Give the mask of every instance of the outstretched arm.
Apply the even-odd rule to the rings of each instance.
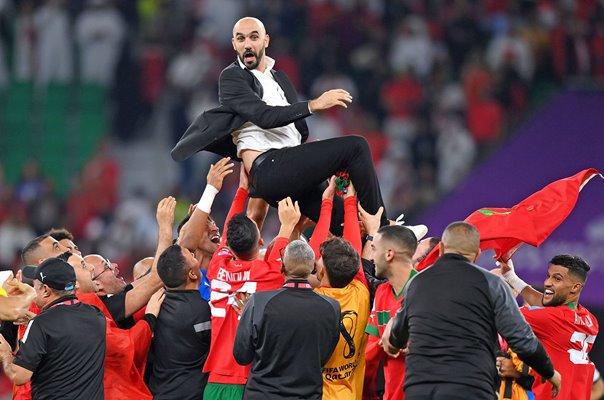
[[[529,285],[516,275],[513,263],[511,259],[506,262],[501,259],[498,261],[500,265],[502,275],[505,281],[515,290],[521,295],[526,303],[532,306],[543,306],[542,299],[543,294]]]
[[[216,194],[221,190],[224,178],[232,172],[234,164],[230,162],[230,158],[226,157],[211,165],[207,177],[207,185],[200,200],[194,209],[190,219],[181,229],[177,240],[178,244],[192,251],[196,250],[205,230],[207,226],[207,220]]]
[[[346,107],[352,100],[351,94],[342,89],[334,89],[324,93],[315,100],[299,102],[285,106],[269,106],[254,92],[251,86],[247,84],[240,74],[248,73],[237,68],[226,68],[221,74],[219,80],[219,99],[221,104],[234,110],[238,115],[263,129],[267,129],[284,126],[301,119],[308,117],[311,113],[328,109],[337,106]]]
[[[293,202],[291,198],[288,197],[278,203],[278,214],[281,225],[277,238],[284,238],[288,239],[291,235],[299,220],[301,215],[299,207],[298,202]]]
[[[360,258],[362,251],[362,243],[360,235],[360,230],[358,216],[356,193],[352,182],[350,182],[347,192],[344,195],[344,220],[343,239],[344,239],[350,242],[359,255],[359,268],[355,277],[358,280],[367,286],[367,282],[362,265]]]
[[[327,187],[323,192],[320,216],[318,220],[309,243],[315,254],[317,260],[320,256],[320,246],[328,237],[331,220],[331,217],[333,205],[333,198],[335,191],[335,176],[332,176]]]
[[[139,280],[132,290],[128,291],[125,296],[125,318],[129,317],[146,305],[149,301],[152,295],[161,288],[163,284],[157,272],[157,263],[161,254],[172,244],[173,236],[173,231],[174,211],[176,204],[176,200],[171,196],[161,200],[158,205],[157,210],[157,219],[159,227],[159,237],[158,244],[151,270],[147,278]]]
[[[248,196],[248,177],[243,164],[240,167],[240,179],[239,186],[234,198],[230,209],[225,220],[223,228],[224,233],[223,233],[220,245],[222,247],[226,245],[226,233],[228,226],[230,220],[234,215],[243,213]]]

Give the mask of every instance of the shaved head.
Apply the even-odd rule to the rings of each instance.
[[[471,224],[464,222],[452,222],[445,230],[442,237],[441,248],[444,250],[443,253],[456,253],[468,258],[473,262],[477,258],[480,253],[480,236],[478,230]]]
[[[153,257],[147,257],[138,261],[134,266],[132,271],[133,279],[136,280],[146,275],[150,272],[154,259]]]
[[[267,34],[263,23],[258,19],[254,17],[244,17],[236,22],[233,28],[233,37],[235,37],[238,32],[251,30],[252,31],[257,31],[261,35]]]
[[[266,31],[262,22],[256,18],[250,17],[246,17],[241,19],[234,25],[233,30],[232,45],[237,54],[240,63],[248,70],[257,70],[260,72],[264,72],[267,66],[267,61],[265,55],[265,49],[269,46],[270,38]]]

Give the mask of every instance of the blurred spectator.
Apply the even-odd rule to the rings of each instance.
[[[93,201],[93,205],[97,213],[102,214],[110,213],[117,206],[118,200],[118,188],[120,173],[120,166],[112,157],[109,152],[109,143],[107,139],[103,139],[99,143],[92,159],[85,165],[82,178],[87,191],[90,195]]]
[[[34,75],[35,55],[35,35],[34,12],[34,5],[32,0],[24,0],[18,3],[19,7],[15,22],[14,45],[14,72],[16,80],[25,81],[32,80]]]
[[[8,267],[12,268],[19,263],[19,256],[22,249],[32,238],[36,236],[35,232],[32,230],[28,224],[26,208],[22,203],[14,203],[11,208],[11,211],[7,218],[0,226],[0,265],[3,267]]]
[[[34,229],[35,233],[39,235],[55,226],[61,225],[62,209],[61,199],[57,195],[52,185],[50,183],[43,194],[32,201],[28,208],[28,217],[29,225]]]
[[[487,48],[486,53],[486,59],[489,66],[493,71],[500,71],[507,65],[511,66],[516,73],[527,83],[532,81],[534,70],[535,68],[533,54],[527,43],[515,27],[508,27],[492,39]]]
[[[46,180],[41,174],[39,165],[37,161],[30,159],[23,167],[19,178],[15,186],[14,191],[15,197],[17,200],[27,204],[32,202],[40,197],[41,195],[45,193],[48,184]]]
[[[480,29],[478,23],[471,12],[470,2],[466,1],[457,1],[452,3],[451,11],[451,15],[447,23],[445,21],[444,32],[444,39],[452,65],[454,78],[459,79],[462,69],[465,64],[467,58],[475,46],[477,46],[477,40],[481,35]]]
[[[71,37],[71,31],[67,13],[64,7],[64,0],[47,0],[44,4],[35,11],[34,16],[34,22],[36,42],[36,66],[35,79],[37,83],[42,85],[52,82],[68,83],[72,80],[73,72],[73,59]]]
[[[585,37],[585,27],[584,23],[572,17],[566,18],[562,15],[558,24],[551,32],[552,55],[555,74],[558,79],[562,79],[566,77],[581,76],[588,74],[590,70],[589,51],[589,47]]]
[[[86,8],[77,18],[75,28],[75,37],[78,44],[80,55],[80,71],[82,82],[93,82],[108,86],[113,82],[116,66],[123,42],[125,40],[126,28],[121,16],[109,0],[88,0]]]
[[[594,33],[590,41],[590,50],[592,58],[592,71],[595,76],[599,78],[604,78],[604,19],[600,17],[595,23]]]
[[[8,0],[0,0],[0,90],[2,90],[8,83],[9,78],[8,74],[7,65],[7,54],[5,49],[7,45],[5,45],[8,34],[7,24],[8,22]]]
[[[476,146],[465,125],[463,116],[453,113],[447,113],[440,118],[436,123],[439,131],[436,147],[436,153],[438,161],[437,178],[437,184],[441,193],[446,193],[453,189],[468,172],[473,164],[476,150]]]
[[[479,100],[469,105],[467,115],[467,123],[471,134],[479,146],[479,154],[483,155],[492,148],[492,146],[501,135],[505,120],[504,109],[495,98],[490,90],[483,91]]]
[[[393,71],[401,71],[410,70],[422,81],[426,79],[431,71],[435,56],[435,48],[428,34],[425,21],[419,16],[412,15],[405,19],[399,26],[392,42],[392,46],[390,56],[390,65]]]

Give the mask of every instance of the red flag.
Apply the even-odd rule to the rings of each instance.
[[[506,261],[510,259],[514,253],[524,242],[537,247],[563,222],[574,208],[581,190],[587,182],[597,175],[602,176],[595,168],[584,170],[573,176],[556,181],[548,185],[511,208],[482,208],[472,214],[464,220],[474,225],[480,232],[481,250],[490,249],[495,250],[497,259],[502,258]],[[419,271],[434,263],[438,257],[438,252],[436,248],[415,268]]]

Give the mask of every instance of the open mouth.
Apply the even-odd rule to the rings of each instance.
[[[543,294],[543,299],[545,300],[549,300],[553,298],[554,294],[554,292],[552,290],[546,289]]]
[[[243,55],[243,57],[244,63],[248,64],[249,63],[253,63],[256,59],[256,55],[251,51],[246,51]]]
[[[219,234],[215,234],[210,236],[210,240],[212,243],[219,244],[220,242],[220,236]]]

